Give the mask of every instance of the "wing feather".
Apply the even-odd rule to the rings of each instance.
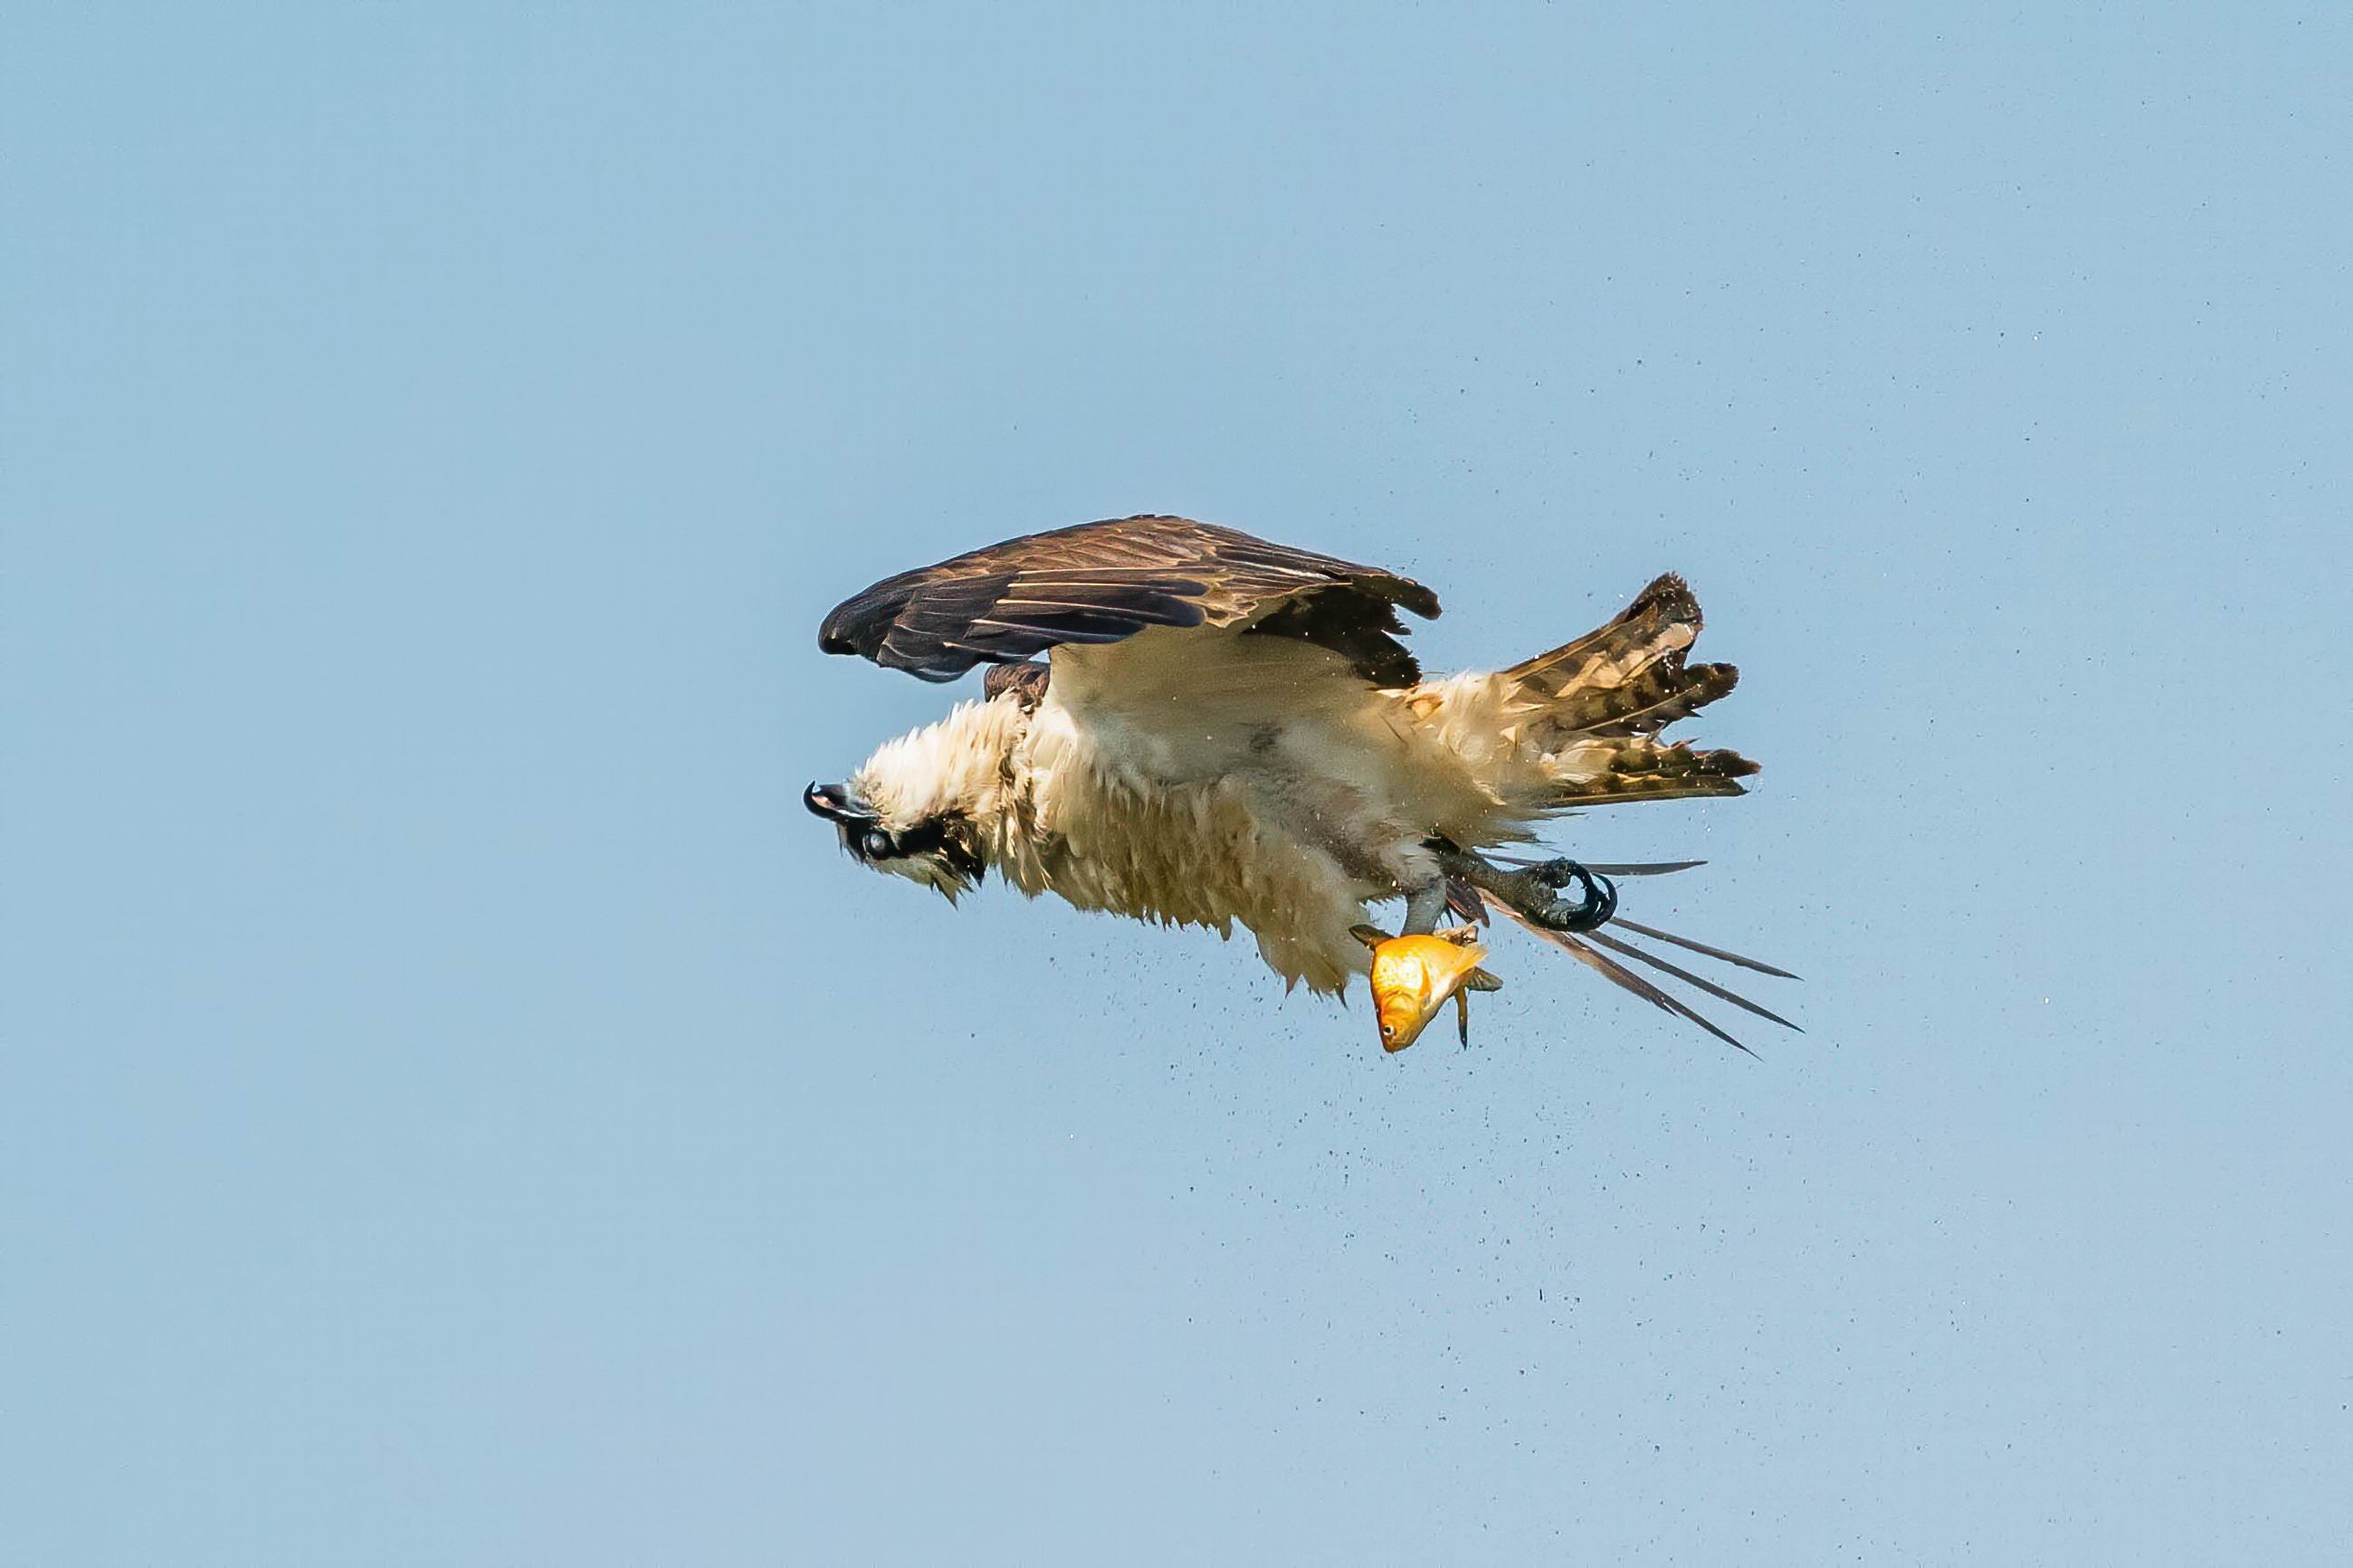
[[[1402,576],[1181,518],[1141,515],[1029,535],[882,580],[835,608],[820,626],[819,647],[829,653],[859,655],[930,680],[953,679],[980,662],[1023,662],[1062,644],[1106,645],[1151,627],[1241,627],[1314,642],[1342,653],[1359,675],[1383,687],[1413,683],[1419,669],[1403,646],[1399,606],[1427,618],[1439,615],[1439,601],[1428,588]]]
[[[1787,1018],[1749,999],[1648,951],[1597,930],[1583,933],[1585,940],[1651,966],[1715,997],[1801,1034],[1803,1029]]]
[[[1558,947],[1618,986],[1667,1012],[1694,1024],[1718,1039],[1754,1058],[1757,1054],[1744,1043],[1671,994],[1612,959],[1609,954],[1588,944],[1583,936],[1545,929],[1500,900],[1487,896],[1486,902],[1538,938]],[[1760,1013],[1764,1010],[1740,998],[1726,996],[1739,1005]]]
[[[1669,942],[1718,960],[1767,974],[1795,980],[1801,978],[1788,971],[1735,952],[1636,922],[1622,916],[1614,917],[1612,923],[1651,938]],[[1619,868],[1589,866],[1588,869],[1612,872]]]

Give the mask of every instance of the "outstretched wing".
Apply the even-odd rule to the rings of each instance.
[[[1440,612],[1435,594],[1411,579],[1182,518],[1139,515],[1031,534],[885,579],[836,607],[821,624],[818,647],[827,653],[855,654],[934,682],[953,679],[980,663],[1016,663],[1062,644],[1113,644],[1150,627],[1232,627],[1308,641],[1338,651],[1359,675],[1377,687],[1410,686],[1419,679],[1419,666],[1399,639],[1406,630],[1396,608],[1433,618]]]

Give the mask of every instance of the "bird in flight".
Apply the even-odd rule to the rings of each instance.
[[[993,869],[1024,893],[1156,922],[1252,931],[1262,960],[1289,984],[1339,995],[1353,974],[1371,978],[1385,1046],[1398,1050],[1451,998],[1467,1030],[1467,989],[1493,989],[1476,930],[1495,910],[1630,992],[1745,1050],[1740,1041],[1628,962],[1774,1023],[1796,1025],[1631,940],[1632,935],[1771,975],[1788,972],[1626,919],[1612,879],[1681,871],[1699,862],[1593,865],[1531,851],[1538,831],[1560,815],[1624,802],[1740,795],[1757,765],[1736,752],[1662,741],[1660,731],[1734,689],[1732,665],[1686,662],[1703,616],[1682,578],[1662,574],[1603,627],[1504,669],[1424,678],[1398,611],[1435,618],[1439,598],[1414,580],[1187,519],[1148,514],[1034,533],[884,579],[837,606],[821,624],[818,647],[942,683],[987,664],[982,699],[881,746],[843,784],[808,785],[804,799],[857,861],[958,898]],[[1368,923],[1367,904],[1403,900],[1397,938]]]

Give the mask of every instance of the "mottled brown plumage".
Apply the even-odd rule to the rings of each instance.
[[[1019,662],[1058,646],[1114,643],[1150,627],[1241,626],[1331,647],[1376,687],[1409,686],[1420,678],[1395,608],[1431,619],[1440,614],[1437,595],[1411,579],[1183,518],[1147,515],[1088,523],[1011,540],[885,579],[839,605],[821,624],[818,646],[828,653],[855,654],[931,680],[951,679],[979,664]]]
[[[1027,661],[1014,664],[992,664],[984,674],[983,687],[984,698],[990,700],[1010,692],[1026,710],[1034,711],[1046,694],[1050,681],[1050,667],[1042,661]]]
[[[1757,763],[1728,749],[1697,751],[1686,743],[1665,745],[1636,739],[1583,746],[1597,771],[1591,777],[1564,778],[1554,786],[1554,799],[1561,806],[1588,806],[1639,800],[1738,795],[1746,792],[1739,780],[1760,771]]]
[[[1737,668],[1728,664],[1685,665],[1685,655],[1704,623],[1697,600],[1681,576],[1670,573],[1654,579],[1624,611],[1594,632],[1505,671],[1545,708],[1544,723],[1549,730],[1604,737],[1645,736],[1729,693],[1737,683]]]

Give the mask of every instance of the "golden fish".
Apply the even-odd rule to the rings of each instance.
[[[1501,981],[1478,966],[1487,952],[1471,926],[1441,935],[1407,935],[1393,938],[1368,925],[1353,926],[1351,932],[1372,950],[1371,987],[1382,1045],[1391,1054],[1409,1047],[1451,996],[1457,1005],[1459,1032],[1463,1044],[1468,1045],[1468,992],[1500,990]]]

